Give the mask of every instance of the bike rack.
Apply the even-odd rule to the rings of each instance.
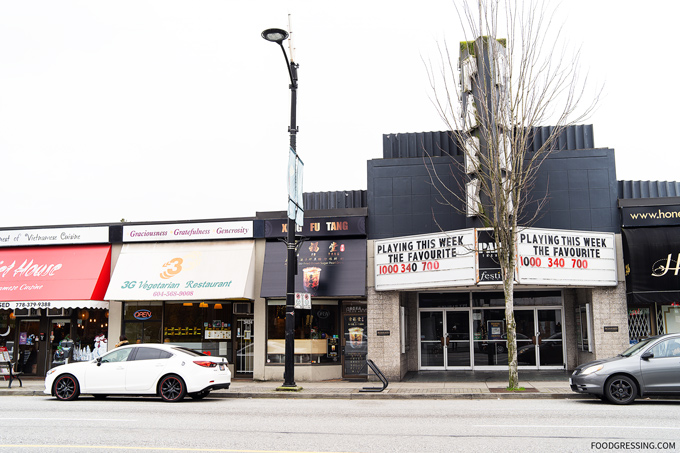
[[[387,388],[388,384],[388,380],[371,359],[367,359],[367,364],[383,384],[382,387],[362,387],[364,388],[358,391],[362,392],[381,392]]]

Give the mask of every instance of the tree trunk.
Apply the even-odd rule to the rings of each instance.
[[[505,313],[508,354],[508,364],[509,368],[508,381],[508,389],[517,389],[519,386],[517,350],[516,333],[516,324],[514,314],[514,279],[512,276],[509,278],[505,278],[504,284],[505,302]]]

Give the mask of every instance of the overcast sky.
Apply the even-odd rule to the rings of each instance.
[[[298,151],[305,164],[305,192],[366,189],[366,161],[382,156],[382,134],[446,130],[430,100],[431,92],[423,60],[437,60],[437,43],[464,40],[452,0],[403,1],[387,0],[306,1],[210,0],[195,1],[149,0],[72,0],[0,1],[0,141],[2,205],[0,227],[131,221],[164,221],[254,216],[256,211],[283,211],[286,206],[286,176],[290,98],[288,75],[280,49],[259,36],[266,27],[288,28],[288,13],[292,14],[295,54],[299,66]],[[669,133],[677,131],[677,84],[676,31],[680,2],[672,1],[568,0],[559,7],[568,42],[583,49],[582,66],[593,84],[606,84],[599,108],[587,123],[594,125],[596,147],[615,148],[618,179],[679,180],[678,141]]]

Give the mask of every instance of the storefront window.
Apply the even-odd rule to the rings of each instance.
[[[164,312],[163,341],[217,356],[223,356],[231,360],[232,355],[231,320],[232,307],[231,303],[183,302],[166,302]]]
[[[663,318],[663,325],[665,333],[676,333],[680,332],[680,304],[676,303],[670,305],[661,305],[661,311]]]
[[[507,339],[505,325],[505,314],[504,310],[490,309],[492,310],[473,310],[474,366],[493,365],[507,365],[507,351],[504,351]]]
[[[210,355],[226,357],[232,362],[232,304],[228,302],[182,301],[170,301],[168,302],[130,302],[124,304],[124,333],[131,343],[169,343],[203,352]]]
[[[337,350],[340,331],[339,326],[340,313],[338,301],[323,301],[318,303],[312,302],[312,310],[296,310],[295,323],[295,363],[338,363],[339,357]],[[267,343],[267,364],[285,363],[285,301],[269,301],[267,311],[268,316]]]
[[[108,310],[104,309],[79,309],[76,315],[76,329],[74,333],[75,337],[73,339],[76,347],[84,348],[87,346],[94,348],[95,342],[95,338],[101,335],[106,335],[108,328]]]
[[[124,323],[124,334],[131,343],[160,343],[162,340],[161,334],[162,320],[162,302],[157,302],[129,302],[124,304],[124,311],[123,315]]]

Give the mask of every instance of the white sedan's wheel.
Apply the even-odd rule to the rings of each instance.
[[[182,378],[173,374],[172,375],[168,375],[162,378],[159,384],[159,393],[162,399],[167,402],[177,402],[182,400],[186,394],[186,387]]]
[[[75,400],[80,394],[78,381],[75,377],[69,374],[66,374],[58,377],[53,384],[53,393],[58,400],[67,401]]]

